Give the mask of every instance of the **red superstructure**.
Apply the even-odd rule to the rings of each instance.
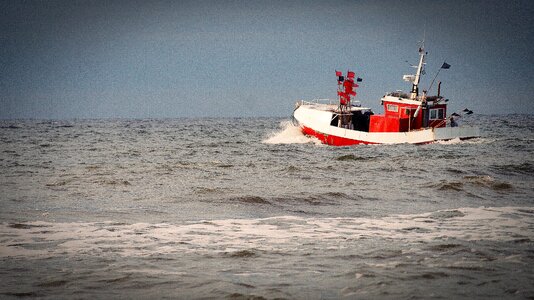
[[[438,97],[432,97],[433,101],[429,101],[425,98],[423,102],[419,103],[415,103],[402,98],[395,98],[395,93],[383,97],[384,115],[375,115],[371,116],[369,130],[371,132],[406,132],[429,127],[433,128],[446,126],[447,105],[445,103],[435,102]]]

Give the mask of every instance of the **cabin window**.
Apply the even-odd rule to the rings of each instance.
[[[387,111],[394,112],[398,112],[398,106],[393,104],[387,104]]]
[[[429,119],[431,120],[444,119],[444,112],[443,108],[439,108],[435,109],[430,109],[430,115]]]

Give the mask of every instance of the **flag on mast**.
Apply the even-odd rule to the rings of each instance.
[[[444,62],[442,66],[441,65],[441,69],[449,69],[451,65],[445,62]]]

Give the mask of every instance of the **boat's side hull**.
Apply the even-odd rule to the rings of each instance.
[[[334,114],[330,111],[317,109],[312,106],[303,105],[294,111],[294,116],[302,130],[304,134],[316,137],[321,141],[326,144],[338,146],[345,146],[359,144],[393,144],[404,143],[421,144],[430,143],[439,140],[448,140],[457,138],[464,139],[471,138],[479,136],[479,130],[475,127],[461,127],[432,128],[407,132],[367,132],[347,129],[329,125]]]

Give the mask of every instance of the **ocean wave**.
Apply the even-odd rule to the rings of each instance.
[[[443,182],[428,184],[427,187],[429,187],[434,188],[440,191],[446,191],[450,190],[455,191],[463,191],[464,189],[464,183],[456,181],[445,181],[447,182]]]
[[[507,182],[503,181],[496,180],[492,177],[488,175],[466,175],[459,180],[447,181],[443,181],[436,183],[430,183],[425,186],[427,187],[434,188],[441,191],[470,191],[476,187],[480,187],[496,191],[505,191],[514,189],[513,185]]]
[[[247,258],[254,257],[258,256],[258,254],[252,250],[237,250],[239,251],[230,252],[226,252],[222,254],[226,257],[233,258]]]
[[[495,165],[491,167],[491,168],[497,172],[500,173],[508,175],[522,174],[529,175],[534,175],[534,164],[529,162],[522,162],[524,163],[516,164]]]
[[[379,218],[316,218],[285,216],[257,219],[228,219],[174,224],[164,223],[135,223],[131,224],[110,222],[86,223],[60,223],[48,222],[4,223],[0,224],[0,234],[4,237],[0,243],[0,257],[16,257],[39,258],[75,255],[97,255],[111,252],[120,256],[145,256],[155,252],[161,255],[193,252],[219,253],[232,257],[252,257],[263,251],[307,251],[308,247],[315,247],[339,249],[369,238],[405,244],[416,244],[443,241],[433,250],[447,251],[456,247],[459,241],[504,241],[524,243],[534,239],[533,207],[480,207],[478,208],[465,208],[410,215],[395,215]],[[383,253],[379,255],[399,256],[398,250],[392,249],[391,254]],[[253,202],[265,201],[261,198],[248,198]]]
[[[358,155],[349,154],[345,155],[339,156],[335,158],[338,161],[366,161],[372,160],[376,159],[372,157],[356,156]]]
[[[193,190],[194,193],[198,195],[218,195],[222,193],[227,193],[232,191],[232,190],[228,188],[208,187],[194,187]]]
[[[257,196],[241,196],[243,197],[239,197],[230,199],[230,201],[235,202],[243,203],[248,204],[259,204],[268,205],[272,203],[268,201],[261,197]]]
[[[485,187],[491,189],[498,191],[502,190],[506,190],[513,189],[513,186],[509,183],[502,181],[498,181],[493,178],[493,177],[486,175],[473,175],[469,176],[465,176],[463,177],[464,181],[474,185]]]

